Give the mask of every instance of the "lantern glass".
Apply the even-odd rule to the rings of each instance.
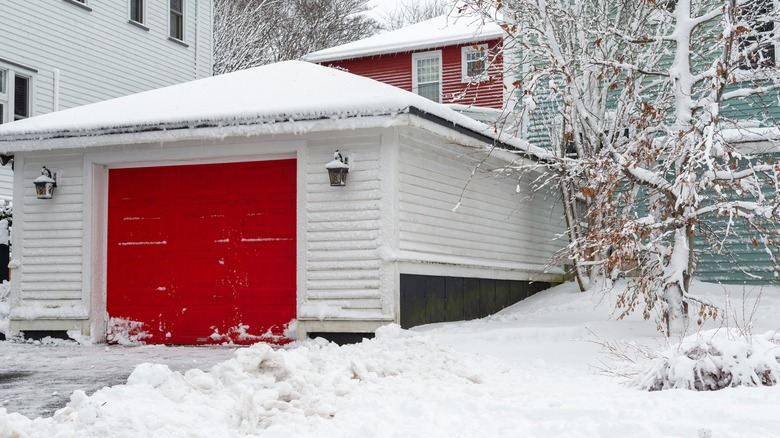
[[[52,199],[55,185],[53,182],[35,182],[36,194],[38,199]]]
[[[328,170],[330,181],[330,186],[346,186],[346,180],[348,173],[348,168],[344,167],[340,167],[338,168],[329,168]]]

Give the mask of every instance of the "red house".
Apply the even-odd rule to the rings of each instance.
[[[502,42],[504,30],[494,23],[482,23],[467,17],[456,18],[444,15],[407,27],[350,43],[314,52],[306,56],[304,60],[342,69],[377,80],[415,93],[440,103],[501,109],[504,101],[503,61],[496,50]]]

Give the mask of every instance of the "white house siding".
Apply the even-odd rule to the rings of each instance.
[[[18,0],[4,0],[0,12],[0,26],[3,30],[3,42],[0,46],[0,59],[35,69],[37,73],[19,68],[20,73],[32,75],[34,102],[32,114],[37,115],[55,110],[55,69],[59,70],[59,109],[63,109],[182,82],[211,75],[211,0],[187,1],[185,28],[185,46],[169,40],[167,2],[147,1],[146,24],[148,31],[129,23],[129,7],[127,1],[88,1],[89,11],[64,0],[40,1]],[[12,64],[4,67],[16,68]]]
[[[519,280],[561,281],[561,269],[554,268],[547,274],[540,274],[552,254],[564,245],[564,241],[555,238],[563,231],[563,220],[556,193],[538,193],[529,199],[530,185],[523,180],[520,185],[521,193],[517,193],[518,180],[516,172],[513,176],[502,176],[495,172],[483,172],[487,169],[502,169],[507,162],[489,158],[470,181],[471,172],[486,153],[451,145],[442,147],[433,136],[409,129],[402,129],[400,141],[399,190],[399,229],[400,261],[406,261],[401,272]],[[460,270],[447,270],[448,265]],[[464,163],[463,156],[472,157]]]
[[[26,0],[4,0],[0,6],[0,28],[4,34],[0,47],[0,68],[9,70],[11,79],[15,73],[31,78],[31,115],[38,115],[139,92],[212,76],[212,0],[185,0],[185,36],[183,45],[169,39],[169,14],[167,1],[146,0],[146,30],[129,23],[129,4],[127,0],[101,1],[93,0],[86,2],[91,11],[64,0],[34,1]],[[9,169],[4,168],[0,170],[0,198],[10,196],[6,181],[11,178]],[[13,99],[9,99],[8,114],[13,114]]]
[[[387,257],[383,257],[392,237],[383,224],[383,218],[391,217],[388,184],[392,184],[391,178],[382,178],[383,168],[390,169],[393,165],[385,148],[379,146],[393,136],[392,130],[365,130],[329,137],[316,137],[309,140],[306,195],[306,296],[298,316],[304,332],[372,331],[383,321],[392,321],[393,268]],[[348,154],[353,162],[345,187],[330,187],[325,167],[337,149]]]
[[[0,200],[6,200],[10,201],[12,197],[13,177],[13,173],[11,168],[9,163],[9,165],[0,167]]]
[[[88,309],[84,294],[82,264],[84,227],[83,178],[83,153],[31,153],[17,159],[16,183],[17,199],[22,201],[22,205],[15,206],[14,239],[15,248],[14,259],[22,265],[12,271],[12,319],[25,320],[32,316],[38,319],[37,323],[27,324],[12,321],[11,329],[50,330],[82,329],[87,333]],[[56,190],[56,202],[37,199],[32,181],[39,176],[43,165],[58,171],[60,184]]]

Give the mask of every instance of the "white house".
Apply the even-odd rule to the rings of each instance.
[[[554,190],[528,198],[533,177],[518,179],[500,172],[514,159],[533,164],[537,151],[522,141],[496,139],[485,125],[420,96],[363,77],[309,63],[290,61],[177,85],[24,120],[0,127],[0,152],[16,156],[14,253],[12,262],[11,331],[80,330],[97,341],[134,337],[157,343],[251,342],[260,339],[280,340],[317,333],[366,333],[392,321],[407,326],[428,322],[472,318],[489,314],[563,278],[561,268],[546,266],[551,255],[565,244],[555,238],[564,229]],[[39,199],[35,186],[44,166],[56,183],[52,199]],[[328,169],[349,167],[345,186],[332,186]],[[495,145],[515,152],[488,151]]]
[[[4,0],[0,6],[0,28],[3,36],[0,45],[0,124],[37,115],[210,76],[212,71],[212,0],[170,0],[158,1],[136,0],[103,1],[93,0],[52,0],[46,1]],[[11,169],[7,166],[0,169],[0,199],[11,197]]]

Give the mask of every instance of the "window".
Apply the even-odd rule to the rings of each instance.
[[[473,80],[482,80],[482,77],[486,70],[487,66],[487,46],[483,45],[477,46],[467,46],[462,48],[462,76],[464,83]]]
[[[412,86],[413,92],[431,100],[437,102],[441,102],[441,51],[432,51],[434,52],[416,53],[412,55],[413,67],[412,76],[413,82]]]
[[[182,41],[184,40],[184,0],[170,0],[170,37],[177,40]]]
[[[20,120],[29,117],[30,99],[30,79],[22,76],[14,76],[14,120]]]
[[[745,36],[741,38],[738,47],[740,54],[740,69],[749,70],[763,68],[773,68],[776,64],[776,48],[773,43],[775,27],[773,14],[774,10],[773,0],[756,0],[742,7],[739,13]]]
[[[8,105],[7,87],[7,83],[8,71],[0,68],[0,124],[5,122],[6,113],[6,109]]]
[[[92,12],[91,11],[93,10],[87,5],[87,0],[64,0],[65,2],[83,9],[83,10]]]
[[[144,21],[145,9],[144,0],[130,0],[130,20],[138,23],[143,24],[145,20]]]

